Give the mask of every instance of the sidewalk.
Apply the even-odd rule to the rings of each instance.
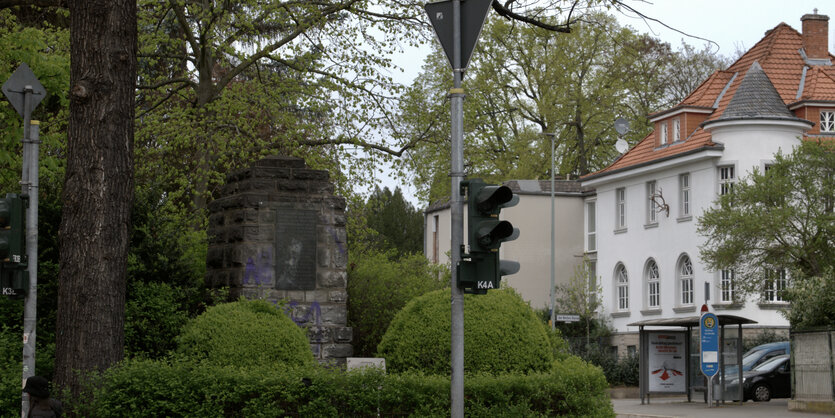
[[[820,418],[827,415],[788,411],[788,399],[777,399],[766,402],[756,402],[748,401],[741,405],[737,403],[728,402],[724,405],[720,404],[710,408],[701,400],[697,402],[687,402],[686,397],[680,397],[653,398],[650,404],[641,405],[640,399],[611,399],[618,418],[651,418],[674,417],[718,417],[754,417],[758,418],[781,417],[796,418],[811,417]]]

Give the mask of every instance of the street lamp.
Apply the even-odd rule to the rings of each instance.
[[[551,240],[550,257],[550,325],[552,330],[555,329],[555,227],[555,154],[554,139],[557,134],[555,133],[542,133],[546,136],[550,137],[551,141],[551,188],[550,192],[551,198],[551,217],[550,236]]]

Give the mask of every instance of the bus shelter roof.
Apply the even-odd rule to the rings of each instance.
[[[652,319],[634,322],[626,325],[631,326],[668,326],[691,327],[698,327],[701,316],[699,315],[694,316],[670,318]],[[718,314],[717,316],[720,326],[731,325],[756,324],[758,321],[739,316],[722,314]]]

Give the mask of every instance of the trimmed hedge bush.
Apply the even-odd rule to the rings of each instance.
[[[493,290],[486,295],[465,295],[464,307],[465,371],[471,373],[541,372],[549,369],[554,358],[552,345],[545,325],[539,320],[526,302],[511,289]],[[393,372],[418,371],[430,374],[448,375],[450,371],[450,311],[450,289],[444,289],[428,293],[411,301],[396,315],[378,347],[378,356],[386,358],[387,369]]]
[[[189,361],[160,361],[133,359],[105,373],[91,405],[83,412],[96,417],[135,417],[158,416],[205,417],[240,416],[253,417],[295,416],[328,417],[418,416],[423,417],[448,417],[450,405],[450,383],[448,377],[406,373],[395,375],[385,375],[378,371],[343,372],[318,368],[297,368],[291,369],[268,367],[241,368],[194,363]],[[495,376],[487,375],[470,376],[465,381],[465,412],[468,417],[519,417],[574,416],[613,417],[614,413],[606,391],[606,382],[600,370],[574,357],[555,363],[549,372]]]
[[[278,308],[265,301],[259,300],[247,301],[241,300],[236,302],[221,304],[209,308],[202,314],[186,323],[177,339],[177,354],[193,360],[201,360],[220,365],[244,366],[267,365],[311,365],[315,363],[305,331],[299,327]]]

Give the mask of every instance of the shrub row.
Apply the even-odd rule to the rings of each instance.
[[[134,359],[108,371],[98,383],[91,404],[74,406],[77,414],[102,417],[135,417],[158,416],[209,417],[237,416],[258,417],[292,416],[321,417],[354,416],[403,416],[440,417],[449,416],[450,377],[411,373],[386,375],[378,371],[340,372],[317,367],[282,369],[271,367],[241,368],[179,360],[161,361]],[[558,362],[546,373],[468,376],[465,382],[465,409],[468,417],[531,417],[565,415],[574,416],[614,416],[606,390],[607,384],[600,370],[575,357]]]

